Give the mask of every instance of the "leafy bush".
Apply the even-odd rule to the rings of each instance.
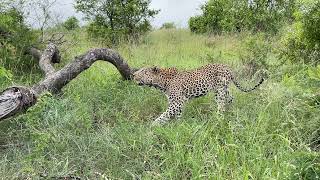
[[[77,28],[79,28],[79,21],[76,17],[72,16],[73,17],[69,17],[63,24],[63,27],[68,30],[68,31],[73,30]]]
[[[189,19],[189,27],[192,32],[200,33],[211,32],[218,32],[222,30],[222,28],[220,25],[221,19],[222,21],[224,12],[222,11],[226,10],[227,5],[226,1],[216,0],[212,0],[201,6],[201,10],[203,11],[203,15],[202,16],[198,16],[192,17]]]
[[[295,5],[295,1],[249,1],[245,0],[237,1],[213,0],[209,0],[207,3],[201,6],[201,9],[203,13],[201,16],[191,17],[189,21],[189,27],[191,31],[196,33],[213,32],[221,32],[225,31],[229,32],[233,32],[245,30],[260,31],[270,32],[274,33],[278,31],[279,27],[285,22],[291,19],[292,15]]]
[[[169,22],[165,23],[162,25],[160,29],[175,29],[176,27],[174,23],[175,22]]]
[[[210,27],[209,29],[207,22],[204,20],[207,19],[203,16],[193,16],[195,17],[190,17],[189,21],[188,22],[189,28],[191,32],[198,33],[205,33],[211,31],[212,31]]]
[[[33,59],[25,54],[31,46],[35,44],[36,40],[35,33],[31,30],[27,26],[24,22],[24,18],[21,12],[15,9],[8,9],[4,10],[0,10],[0,64],[7,69],[11,69],[17,72],[28,69],[32,69],[37,63],[36,61],[32,60]]]
[[[116,32],[111,30],[111,29],[106,26],[103,25],[96,21],[90,23],[86,26],[86,30],[87,32],[89,37],[93,39],[101,39],[107,44],[112,44],[113,37],[120,37],[122,33],[119,31]]]
[[[287,29],[286,34],[283,39],[284,47],[281,54],[286,61],[287,59],[293,62],[300,62],[318,64],[320,57],[320,29],[319,31],[320,23],[320,0],[310,4],[302,4],[299,10],[295,14],[296,22]]]
[[[320,24],[320,1],[319,1],[313,5],[308,11],[304,13],[301,19],[303,26],[303,33],[305,38],[308,42],[308,44],[311,48],[320,45],[320,28],[319,30]]]
[[[203,33],[207,32],[206,24],[204,20],[203,16],[194,16],[196,17],[191,17],[188,22],[189,26],[189,29],[192,31],[190,32],[199,33]]]
[[[269,68],[268,59],[266,58],[270,57],[270,56],[272,49],[271,42],[269,42],[265,34],[261,33],[253,35],[254,34],[252,34],[244,39],[242,41],[240,51],[241,51],[240,56],[241,62],[245,65],[245,69],[244,70],[246,75],[251,76],[255,74],[259,69],[267,69]]]

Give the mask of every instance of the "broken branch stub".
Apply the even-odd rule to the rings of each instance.
[[[39,60],[39,64],[41,68],[45,73],[45,78],[37,84],[30,88],[26,87],[12,87],[8,88],[0,94],[0,120],[7,118],[25,110],[32,106],[36,103],[38,97],[44,92],[48,91],[52,93],[56,93],[58,92],[73,79],[82,72],[87,69],[95,62],[98,60],[101,60],[109,62],[115,66],[125,81],[126,80],[131,80],[133,72],[137,70],[136,68],[131,69],[125,60],[115,51],[111,49],[103,48],[92,49],[85,54],[78,56],[74,60],[58,71],[56,71],[51,63],[60,63],[60,58],[58,48],[53,44],[49,44],[42,54]]]
[[[19,112],[22,112],[36,103],[36,97],[34,93],[28,88],[24,87],[10,87],[1,93],[0,98],[0,120],[11,116]]]

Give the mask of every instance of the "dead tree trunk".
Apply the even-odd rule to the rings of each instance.
[[[111,49],[101,48],[91,50],[86,53],[75,58],[75,60],[71,62],[57,72],[51,64],[60,62],[60,57],[58,49],[55,45],[51,43],[47,47],[39,57],[39,51],[31,48],[31,54],[35,54],[35,58],[40,57],[39,62],[40,68],[45,72],[45,79],[36,84],[32,87],[10,87],[3,91],[0,95],[0,120],[5,119],[18,113],[26,110],[37,102],[37,97],[39,97],[42,93],[47,91],[53,93],[59,92],[62,88],[83,71],[89,68],[92,64],[98,60],[101,60],[109,62],[115,66],[120,73],[124,80],[130,80],[132,74],[134,70],[130,68],[124,59],[115,51]]]

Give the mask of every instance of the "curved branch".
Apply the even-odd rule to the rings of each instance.
[[[46,49],[41,56],[40,61],[39,59],[39,64],[40,68],[44,71],[46,77],[54,73],[55,71],[54,67],[53,67],[52,63],[58,63],[60,62],[60,58],[59,51],[56,45],[52,43],[48,44],[48,45]]]
[[[45,79],[38,84],[37,84],[32,88],[37,94],[41,94],[44,91],[48,91],[54,93],[59,92],[62,88],[83,71],[89,68],[92,64],[98,60],[101,60],[109,62],[115,66],[125,80],[131,80],[132,71],[129,66],[117,52],[111,49],[102,48],[100,49],[95,49],[91,50],[85,54],[80,56],[76,57],[74,61],[68,64],[63,68]]]
[[[12,87],[7,89],[0,94],[0,120],[1,120],[14,115],[27,109],[35,104],[38,96],[39,96],[44,92],[48,91],[52,93],[56,93],[58,92],[73,79],[82,72],[87,69],[95,62],[98,60],[101,60],[109,62],[115,66],[120,73],[124,80],[131,80],[133,72],[137,70],[136,68],[131,69],[125,60],[115,51],[111,49],[101,48],[97,49],[93,49],[82,55],[75,58],[75,60],[68,64],[60,70],[56,72],[51,63],[56,63],[60,62],[60,58],[59,53],[57,47],[53,44],[49,44],[46,49],[41,56],[39,63],[40,67],[46,74],[46,78],[31,88],[25,87]]]

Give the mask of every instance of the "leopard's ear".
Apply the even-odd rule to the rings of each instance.
[[[160,68],[159,68],[156,66],[152,68],[152,72],[156,73],[156,74],[160,72]]]

